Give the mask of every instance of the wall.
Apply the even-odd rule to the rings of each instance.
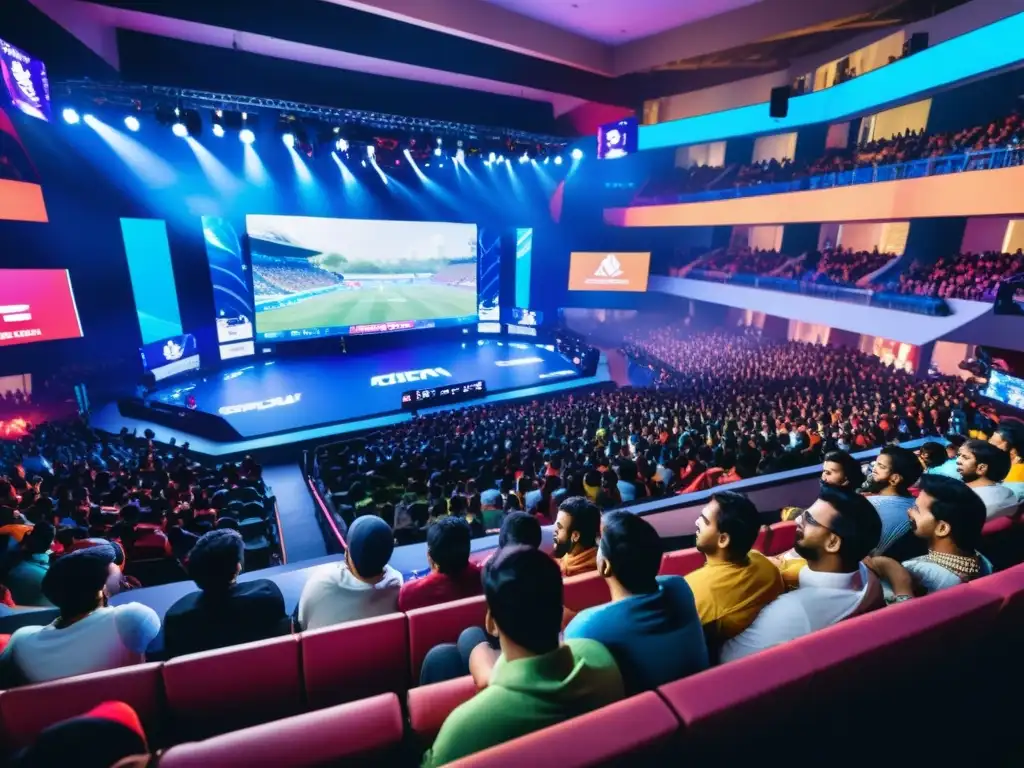
[[[959,363],[967,358],[970,354],[970,348],[969,344],[941,341],[936,341],[932,352],[931,363],[941,374],[955,376],[965,379],[971,378],[971,374],[959,368]]]
[[[781,249],[785,254],[797,255],[813,251],[818,247],[817,243],[819,227],[814,224],[796,224],[784,227]]]
[[[849,146],[851,139],[851,121],[844,121],[846,122],[835,123],[828,126],[825,147],[827,149],[844,149]]]
[[[848,70],[853,73],[861,75],[888,64],[890,56],[897,58],[901,57],[905,36],[904,30],[900,30],[866,46],[857,49],[841,56],[816,69],[814,73],[814,89],[819,90],[830,87],[835,84],[838,64],[841,59],[848,59]]]
[[[804,322],[799,320],[789,320],[787,340],[820,344],[828,344],[831,329],[828,325]]]
[[[735,108],[767,101],[773,88],[788,84],[790,80],[787,71],[782,70],[777,72],[750,78],[723,85],[659,99],[657,108],[659,122],[663,122]]]
[[[679,168],[688,168],[695,166],[721,167],[725,165],[726,142],[722,141],[696,145],[692,145],[678,148],[675,155],[675,166]]]
[[[980,253],[988,251],[1001,251],[1007,236],[1010,224],[1010,219],[1003,217],[975,217],[967,219],[959,251],[965,253]]]
[[[1009,221],[1007,228],[1005,237],[1001,247],[1001,251],[1012,253],[1024,248],[1024,219],[1014,219]]]
[[[755,139],[751,162],[758,163],[769,160],[781,161],[785,159],[793,159],[796,153],[797,139],[797,132],[785,133],[759,137]]]
[[[604,220],[616,226],[699,226],[736,224],[768,224],[804,222],[904,220],[933,217],[962,217],[1024,213],[1024,167],[1018,167],[838,188],[696,203],[607,209]]]
[[[767,250],[782,250],[782,245],[784,228],[781,226],[756,226],[747,228],[736,228],[739,229],[745,229],[745,240],[747,247],[754,249]]]
[[[888,139],[899,133],[904,133],[909,130],[916,131],[924,130],[928,123],[932,100],[929,98],[875,114],[870,117],[870,129],[868,133],[868,140]]]

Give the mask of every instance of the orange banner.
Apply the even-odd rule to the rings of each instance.
[[[36,222],[47,222],[48,218],[41,187],[37,184],[25,182],[5,180],[0,179],[0,220],[6,220]]]
[[[643,292],[647,289],[651,252],[608,253],[604,252],[572,252],[570,258],[569,291],[620,291]]]

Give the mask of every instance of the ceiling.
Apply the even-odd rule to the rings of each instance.
[[[610,45],[617,45],[646,37],[754,4],[763,0],[629,0],[625,2],[618,0],[483,0],[489,3],[594,41]]]

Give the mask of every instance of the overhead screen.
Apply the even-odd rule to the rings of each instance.
[[[650,252],[620,252],[616,253],[596,252],[572,252],[570,258],[569,291],[618,291],[643,292],[647,290],[650,256]]]
[[[0,346],[10,346],[19,344],[81,337],[83,334],[68,271],[60,269],[0,269]]]
[[[256,334],[258,340],[283,340],[335,335],[375,333],[476,323],[478,318],[477,289],[477,229],[475,224],[344,219],[265,215],[249,215],[247,221],[251,258]]]

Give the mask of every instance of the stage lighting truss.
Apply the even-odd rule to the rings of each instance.
[[[84,79],[51,82],[52,99],[59,103],[61,99],[77,104],[93,103],[130,108],[134,103],[147,110],[167,105],[196,115],[191,121],[184,122],[191,136],[201,129],[200,113],[210,116],[211,124],[230,130],[255,130],[251,118],[264,114],[288,117],[306,131],[305,138],[294,130],[296,150],[313,156],[316,126],[325,126],[332,135],[326,145],[337,150],[337,138],[343,138],[357,155],[376,144],[378,150],[384,149],[380,140],[399,142],[415,136],[418,150],[410,151],[417,159],[420,154],[437,162],[441,159],[456,159],[461,150],[461,162],[474,158],[486,159],[492,154],[510,161],[527,155],[528,159],[557,158],[567,153],[568,138],[486,126],[300,103],[284,100],[169,87],[126,83],[102,83]],[[237,125],[227,118],[241,114],[250,118]],[[223,114],[223,121],[216,118],[217,110]]]

